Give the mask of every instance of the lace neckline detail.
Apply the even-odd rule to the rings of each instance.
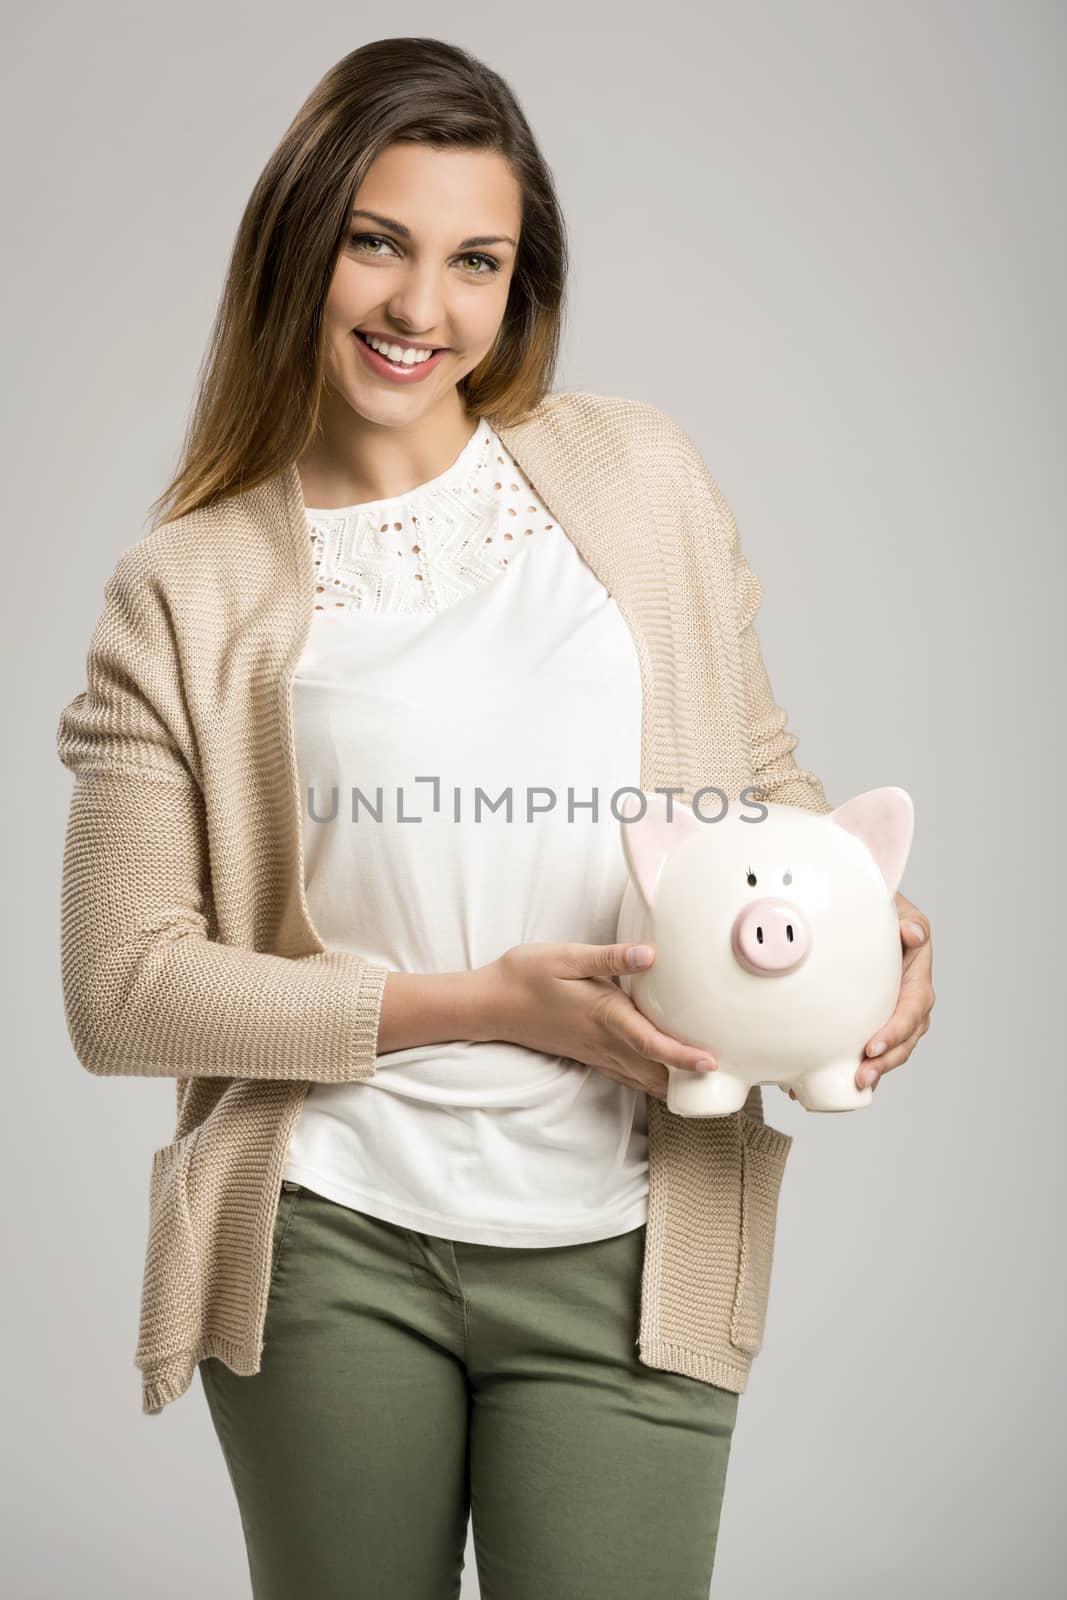
[[[334,510],[305,509],[315,573],[314,612],[325,620],[356,611],[395,615],[434,614],[501,576],[524,550],[540,540],[560,534],[554,519],[497,434],[483,417],[459,456],[444,472],[402,495]]]

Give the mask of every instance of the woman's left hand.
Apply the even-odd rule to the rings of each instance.
[[[874,1034],[865,1047],[865,1055],[856,1075],[856,1086],[863,1089],[869,1082],[875,1089],[883,1076],[907,1060],[921,1037],[928,1031],[930,1014],[936,999],[932,985],[932,951],[930,925],[925,915],[899,892],[895,897],[904,952],[901,982],[897,1006],[889,1020]],[[796,1098],[795,1091],[789,1089],[790,1098]]]

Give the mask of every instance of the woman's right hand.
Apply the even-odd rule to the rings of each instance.
[[[613,977],[648,969],[655,960],[654,946],[621,943],[606,945],[540,942],[514,946],[475,972],[480,1037],[506,1040],[551,1056],[569,1058],[593,1067],[609,1077],[665,1101],[669,1084],[667,1065],[688,1070],[714,1070],[718,1065],[708,1053],[660,1031],[635,1005]],[[634,967],[627,963],[627,951],[646,950],[652,958]]]

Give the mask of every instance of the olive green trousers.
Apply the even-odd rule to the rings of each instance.
[[[276,1222],[261,1371],[238,1377],[216,1356],[199,1362],[200,1377],[239,1507],[254,1600],[452,1600],[459,1596],[469,1517],[472,1523],[478,1583],[469,1578],[466,1593],[501,1600],[708,1600],[738,1395],[719,1386],[641,1365],[635,1348],[645,1227],[593,1243],[542,1248],[513,1248],[459,1242],[408,1230],[289,1183],[282,1188]]]

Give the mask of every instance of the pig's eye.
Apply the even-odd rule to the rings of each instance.
[[[791,884],[792,880],[792,873],[787,869],[783,876],[783,883],[787,885]]]
[[[757,879],[755,874],[750,867],[747,874],[747,882],[749,886],[755,886],[757,883]]]

